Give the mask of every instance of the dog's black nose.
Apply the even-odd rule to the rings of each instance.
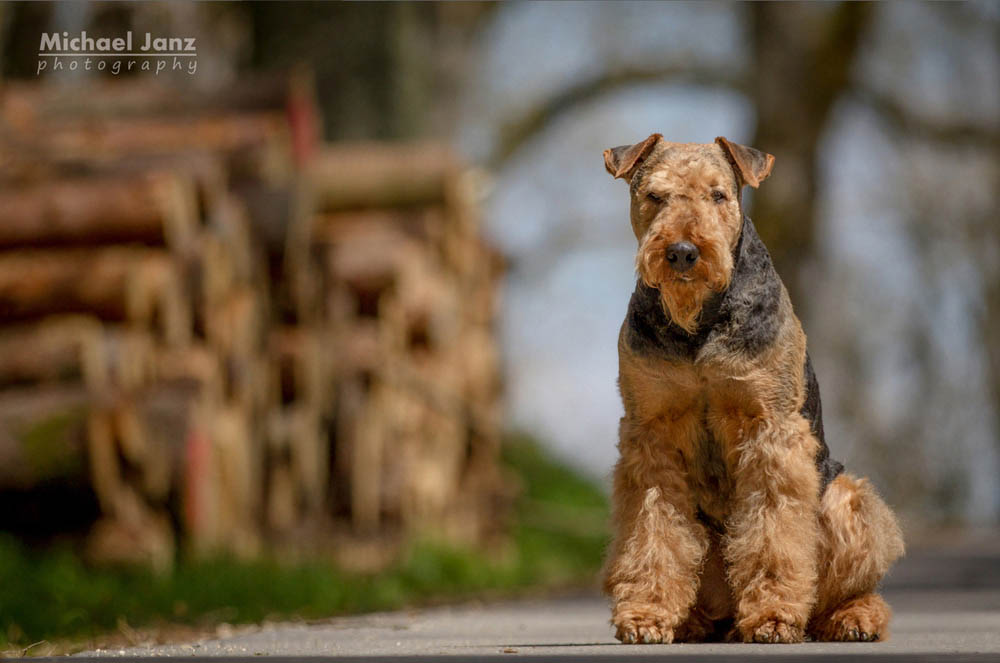
[[[693,244],[689,242],[683,241],[669,245],[666,250],[666,256],[671,268],[678,272],[683,272],[688,270],[695,264],[699,256],[699,249]]]

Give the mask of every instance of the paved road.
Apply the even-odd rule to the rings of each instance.
[[[895,609],[892,638],[886,643],[809,643],[798,645],[741,645],[733,644],[626,646],[615,643],[608,625],[608,609],[602,598],[590,595],[540,600],[527,600],[481,605],[467,605],[336,619],[316,624],[276,624],[243,629],[227,637],[190,644],[91,652],[84,656],[117,656],[250,657],[255,656],[347,658],[358,663],[368,660],[429,661],[497,661],[523,657],[564,660],[609,661],[630,657],[735,661],[760,656],[783,659],[852,660],[864,654],[866,659],[1000,661],[1000,539],[913,552],[887,582],[885,594]]]

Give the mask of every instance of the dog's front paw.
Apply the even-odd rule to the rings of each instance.
[[[781,643],[785,644],[804,642],[804,629],[776,619],[767,619],[755,625],[742,625],[739,631],[744,642],[763,643]]]
[[[673,642],[674,634],[672,626],[663,617],[662,612],[651,605],[648,611],[634,608],[616,613],[612,619],[612,624],[616,629],[615,638],[625,644],[668,644]]]

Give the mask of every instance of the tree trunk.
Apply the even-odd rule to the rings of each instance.
[[[818,152],[822,135],[835,102],[849,84],[850,72],[864,32],[873,15],[874,7],[867,3],[844,3],[839,5],[754,3],[750,5],[755,63],[751,92],[758,118],[753,145],[776,156],[775,174],[752,195],[752,215],[796,306],[801,309],[807,302],[803,268],[813,256],[817,221],[816,200],[819,176]]]

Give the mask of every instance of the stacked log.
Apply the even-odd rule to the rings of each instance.
[[[86,472],[103,514],[90,536],[89,549],[96,558],[139,560],[168,567],[178,543],[198,552],[252,553],[273,542],[302,549],[333,532],[334,547],[372,540],[402,541],[418,531],[476,543],[496,530],[503,489],[498,475],[500,364],[493,330],[502,260],[479,236],[474,175],[441,145],[317,145],[316,117],[307,79],[299,75],[243,85],[226,94],[180,96],[146,81],[78,88],[69,99],[63,88],[12,84],[0,96],[0,315],[0,460],[0,490],[29,488],[62,475]]]
[[[496,462],[499,440],[499,365],[493,330],[497,287],[503,264],[478,235],[475,195],[466,172],[451,152],[435,144],[398,146],[361,144],[326,148],[318,156],[309,174],[318,213],[311,221],[311,255],[319,255],[326,327],[344,349],[335,365],[337,433],[333,453],[335,477],[352,488],[345,496],[356,532],[376,532],[395,523],[408,531],[428,531],[466,542],[481,540],[493,521],[493,500],[502,493]]]
[[[263,436],[256,432],[268,389],[265,346],[268,311],[266,279],[245,208],[227,184],[232,168],[276,159],[272,133],[252,136],[256,122],[238,116],[215,118],[90,118],[77,132],[78,118],[32,123],[22,118],[17,135],[5,132],[5,144],[16,146],[15,168],[1,174],[0,205],[5,219],[0,235],[0,325],[18,325],[27,338],[9,343],[12,352],[33,333],[59,322],[66,344],[74,338],[86,348],[102,348],[96,337],[115,347],[87,365],[106,360],[116,364],[100,370],[79,371],[87,422],[83,429],[85,461],[103,516],[94,528],[87,548],[95,557],[107,560],[140,560],[167,567],[180,537],[194,550],[251,553],[260,547],[259,492]],[[83,315],[91,324],[85,327],[60,323],[65,315]],[[177,519],[183,523],[182,532],[173,531]]]

